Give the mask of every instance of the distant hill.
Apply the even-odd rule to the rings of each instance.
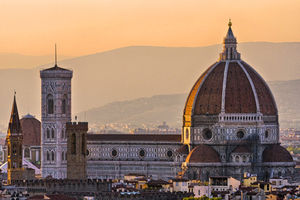
[[[221,45],[214,45],[212,46],[191,48],[183,47],[159,47],[139,46],[127,47],[85,56],[59,61],[59,66],[73,69],[74,73],[72,88],[72,95],[73,99],[72,103],[73,113],[77,113],[86,110],[99,107],[112,102],[130,100],[142,97],[150,97],[154,95],[165,94],[163,95],[188,93],[195,81],[206,68],[217,60],[219,52],[221,51]],[[241,52],[242,58],[255,68],[267,81],[282,80],[291,80],[300,78],[300,43],[277,43],[256,42],[252,43],[240,43],[237,49]],[[52,64],[29,69],[0,69],[0,92],[1,96],[0,113],[0,124],[7,126],[8,119],[13,96],[13,90],[17,90],[17,97],[20,113],[25,114],[29,112],[39,117],[40,115],[40,86],[39,69],[52,66]],[[292,112],[297,108],[291,108]],[[16,64],[11,66],[20,66]],[[34,63],[32,67],[36,67]]]
[[[148,125],[157,125],[164,121],[165,121],[170,125],[174,127],[182,127],[182,115],[186,99],[188,94],[174,94],[172,95],[161,95],[145,98],[140,98],[129,101],[122,101],[110,103],[106,105],[79,113],[79,118],[84,119],[92,123],[102,124],[111,123],[129,123],[140,127],[145,124]],[[299,80],[285,81],[278,81],[270,82],[269,85],[276,99],[280,115],[280,124],[282,128],[295,127],[300,128],[300,108],[299,104],[300,94],[300,78]]]

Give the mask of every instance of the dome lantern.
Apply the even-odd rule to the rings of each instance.
[[[223,51],[224,52],[220,53],[220,61],[233,60],[240,60],[240,54],[237,50],[237,41],[235,37],[231,28],[232,24],[231,20],[229,19],[228,27],[229,26],[226,36],[223,41]]]

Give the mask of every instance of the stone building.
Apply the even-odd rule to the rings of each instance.
[[[229,22],[229,28],[223,43],[223,51],[220,55],[219,61],[210,66],[200,77],[194,85],[187,99],[184,111],[183,122],[182,141],[186,146],[186,150],[184,154],[187,158],[183,164],[183,168],[186,177],[207,180],[210,175],[221,175],[232,176],[238,179],[242,178],[244,172],[256,173],[260,179],[266,179],[273,176],[292,176],[295,164],[291,156],[287,150],[280,145],[279,140],[279,134],[278,113],[275,100],[270,89],[262,77],[248,64],[240,58],[240,54],[237,50],[237,41],[232,31],[231,22]]]
[[[87,148],[86,137],[88,129],[88,123],[86,122],[78,122],[80,123],[73,122],[69,122],[66,124],[67,142],[67,178],[70,179],[77,179],[82,180],[87,178],[86,171],[86,160]]]
[[[223,43],[223,50],[218,61],[208,68],[195,83],[188,97],[184,108],[182,134],[87,134],[86,171],[88,178],[123,178],[125,174],[134,173],[143,174],[154,179],[170,179],[178,175],[193,179],[208,180],[209,176],[231,176],[240,180],[245,172],[258,174],[259,180],[275,176],[292,176],[295,164],[287,150],[280,146],[279,137],[278,113],[275,100],[268,86],[262,77],[248,64],[242,60],[237,50],[237,41],[232,31],[230,22],[227,34]],[[41,71],[42,85],[42,169],[43,177],[50,175],[56,178],[66,178],[66,153],[67,146],[65,129],[66,123],[71,120],[71,85],[72,71],[61,68],[56,65],[54,67]]]
[[[42,125],[41,144],[42,151],[41,155],[42,159],[41,165],[42,173],[42,177],[52,176],[54,178],[66,178],[67,170],[67,161],[66,157],[67,151],[67,136],[65,130],[66,121],[67,122],[71,121],[71,82],[73,71],[58,67],[56,63],[54,67],[40,71],[41,83],[42,84],[41,89],[42,94],[41,99],[41,121]]]

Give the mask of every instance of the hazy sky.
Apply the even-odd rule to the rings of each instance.
[[[231,18],[233,23],[233,30],[239,42],[258,41],[285,42],[300,42],[300,0],[167,0],[0,0],[0,52],[17,53],[31,55],[43,55],[52,54],[54,43],[58,43],[59,53],[68,56],[75,56],[94,53],[125,46],[136,45],[177,46],[200,46],[220,43],[226,31],[228,19]]]

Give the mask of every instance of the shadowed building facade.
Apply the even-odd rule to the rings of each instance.
[[[78,122],[80,123],[73,122],[74,123],[70,122],[66,123],[66,131],[68,140],[67,147],[67,178],[70,179],[77,179],[82,180],[87,178],[86,171],[86,163],[87,145],[86,140],[88,128],[88,123],[86,122]]]

